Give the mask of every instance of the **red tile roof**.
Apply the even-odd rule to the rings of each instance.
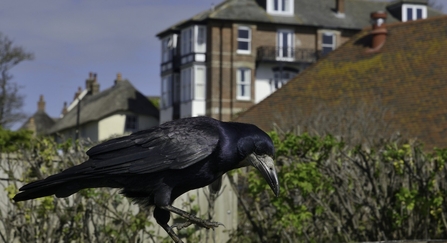
[[[315,101],[321,101],[329,107],[335,107],[345,99],[370,103],[378,99],[382,105],[392,110],[394,114],[390,121],[412,138],[416,138],[424,143],[429,147],[447,147],[447,16],[442,16],[428,19],[387,25],[388,35],[385,43],[379,51],[374,53],[366,53],[371,43],[370,29],[365,29],[346,43],[290,81],[278,91],[240,115],[235,121],[253,123],[265,130],[271,130],[273,122],[277,122],[278,114],[289,114],[298,108],[308,115],[315,106]]]

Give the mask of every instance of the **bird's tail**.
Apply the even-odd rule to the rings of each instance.
[[[50,176],[45,179],[30,183],[24,186],[19,189],[20,192],[12,199],[15,201],[22,201],[47,196],[54,195],[58,197],[67,197],[77,192],[82,189],[86,188],[109,187],[120,187],[115,180],[103,174],[96,173],[91,173],[91,169],[87,163],[72,167],[58,174]]]

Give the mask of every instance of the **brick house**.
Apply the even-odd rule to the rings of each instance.
[[[384,21],[376,21],[372,29],[368,28],[353,37],[348,42],[290,81],[282,88],[235,119],[235,121],[253,123],[267,131],[271,130],[274,123],[279,124],[278,117],[284,120],[298,109],[303,117],[310,116],[320,103],[331,109],[336,110],[344,99],[356,103],[363,102],[372,106],[378,98],[381,105],[389,110],[391,114],[384,117],[385,121],[397,129],[392,132],[400,132],[404,138],[416,139],[425,144],[425,148],[439,147],[443,148],[447,147],[447,71],[447,54],[444,49],[447,44],[447,16],[425,19],[403,23],[383,24]],[[378,22],[382,22],[379,29]]]
[[[186,20],[172,26],[156,35],[161,41],[161,91],[160,123],[179,118],[204,115],[223,120],[231,120],[234,116],[261,101],[320,58],[343,44],[362,29],[370,24],[369,13],[380,10],[387,12],[389,23],[419,19],[440,15],[441,13],[427,6],[427,1],[419,0],[401,0],[390,2],[382,2],[361,0],[227,0]]]

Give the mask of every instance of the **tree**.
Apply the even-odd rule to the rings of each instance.
[[[34,57],[32,53],[28,53],[21,46],[15,46],[11,40],[0,32],[0,126],[7,128],[26,117],[24,113],[20,111],[20,110],[23,105],[24,96],[18,93],[20,86],[11,81],[13,77],[10,71],[12,68],[21,62],[27,60],[32,60]]]

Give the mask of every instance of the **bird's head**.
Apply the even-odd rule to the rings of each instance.
[[[250,135],[244,137],[239,140],[238,147],[239,153],[245,158],[239,163],[238,167],[242,167],[251,165],[255,167],[259,171],[263,177],[267,182],[274,193],[277,197],[279,194],[279,183],[276,170],[274,164],[273,155],[274,157],[274,148],[273,143],[270,137],[263,131],[256,127],[256,130],[250,133]]]

